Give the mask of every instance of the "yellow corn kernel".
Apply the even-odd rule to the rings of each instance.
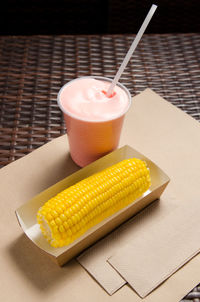
[[[69,244],[86,232],[90,228],[94,226],[106,218],[128,205],[141,196],[144,192],[148,190],[151,184],[149,168],[148,170],[145,162],[139,159],[134,158],[130,159],[124,160],[106,169],[91,176],[64,190],[44,204],[39,210],[37,214],[37,220],[40,226],[42,232],[50,244],[54,247],[61,247]]]

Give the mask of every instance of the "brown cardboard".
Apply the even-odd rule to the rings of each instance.
[[[0,170],[0,206],[1,210],[0,231],[1,235],[0,254],[0,299],[5,302],[25,300],[31,302],[41,301],[46,302],[56,302],[65,300],[74,301],[119,302],[123,301],[130,302],[169,302],[178,302],[196,285],[200,282],[200,254],[198,254],[145,298],[141,299],[129,286],[125,285],[113,295],[109,296],[85,270],[75,261],[71,261],[61,268],[39,250],[27,237],[23,235],[13,212],[28,200],[60,180],[78,170],[77,166],[73,163],[69,156],[67,139],[65,135],[56,139],[33,152]],[[133,98],[133,104],[126,118],[122,134],[121,145],[128,144],[146,155],[163,168],[168,175],[173,177],[162,196],[172,191],[176,195],[182,195],[182,203],[189,201],[188,196],[192,200],[199,195],[199,160],[199,123],[165,101],[157,94],[148,89]],[[145,209],[150,214],[146,217],[150,224],[157,216],[162,218],[180,206],[170,198],[167,202],[155,203]],[[179,171],[172,158],[173,152],[176,161],[178,157],[177,146],[179,146],[179,152],[187,159],[185,164],[179,163]],[[143,225],[143,219],[141,229],[137,226],[137,230],[148,231],[148,224]],[[184,179],[185,172],[181,174],[181,167],[184,165],[187,178]],[[173,136],[174,149],[172,153],[171,136]],[[192,180],[187,181],[190,175]]]
[[[165,219],[156,224],[152,224],[148,234],[148,236],[134,237],[129,236],[129,242],[119,249],[115,251],[114,255],[109,258],[108,261],[140,296],[144,298],[160,284],[163,282],[200,251],[200,244],[197,238],[200,238],[200,223],[199,219],[200,207],[200,198],[192,201],[192,206],[184,205],[174,211]],[[185,213],[187,213],[187,217],[185,217]]]
[[[107,155],[64,179],[36,196],[16,210],[16,215],[21,226],[25,233],[29,238],[34,243],[42,250],[52,257],[59,265],[62,265],[78,254],[84,249],[102,237],[136,213],[138,212],[153,201],[159,198],[169,181],[168,176],[157,166],[147,158],[129,146],[125,146]],[[118,212],[100,223],[89,230],[83,235],[68,246],[61,248],[55,248],[51,247],[42,234],[36,220],[36,216],[39,208],[50,198],[54,196],[61,191],[81,180],[122,160],[133,157],[136,157],[146,161],[150,171],[151,179],[151,186],[149,190],[143,194],[143,196]]]
[[[135,102],[129,113],[133,118],[126,119],[125,124],[125,129],[132,129],[132,133],[125,131],[123,134],[122,143],[126,143],[128,139],[134,140],[134,145],[142,151],[146,150],[149,157],[152,159],[166,171],[171,179],[171,181],[163,195],[158,207],[151,206],[141,213],[139,217],[135,217],[130,233],[121,234],[122,229],[117,230],[114,235],[101,241],[98,245],[89,249],[89,256],[86,251],[78,260],[102,286],[111,294],[118,290],[121,286],[120,282],[113,277],[116,276],[116,270],[111,270],[106,262],[111,257],[121,249],[130,239],[137,242],[141,237],[144,241],[151,237],[151,229],[153,224],[158,227],[159,233],[158,242],[165,236],[159,228],[159,223],[175,210],[179,211],[183,205],[185,210],[182,216],[186,218],[188,214],[187,207],[193,207],[197,214],[198,210],[195,200],[199,195],[200,161],[196,160],[200,151],[200,127],[199,123],[183,112],[164,100],[148,89],[145,92],[134,98]],[[185,246],[189,245],[190,251],[174,262],[171,274],[183,264],[190,259],[198,252],[198,241],[194,243],[195,235],[191,245],[189,231],[189,227],[181,244]],[[158,284],[155,280],[158,273],[154,268],[148,275],[144,265],[144,270],[147,279],[151,275],[154,282],[153,289],[162,282],[162,278],[157,278]],[[138,256],[136,262],[140,263],[144,263],[144,258],[146,251],[142,253],[140,247],[134,244],[130,252],[134,249]],[[140,280],[144,280],[139,290],[142,296],[146,295],[148,291],[148,284],[144,277],[144,273]],[[148,246],[148,254],[153,256],[155,252],[154,246]],[[174,243],[173,248],[175,254],[179,246],[174,237]],[[191,225],[194,235],[198,226],[197,222],[196,225]],[[168,266],[163,266],[166,276],[170,269]],[[120,266],[121,270],[119,270],[120,276],[127,279]],[[175,228],[179,229],[178,221],[176,221]],[[192,244],[197,244],[196,247],[192,248]],[[121,259],[125,255],[121,252]],[[137,272],[133,277],[137,278]],[[133,284],[131,278],[127,278]],[[166,226],[171,223],[167,221]],[[132,269],[131,274],[135,271]]]

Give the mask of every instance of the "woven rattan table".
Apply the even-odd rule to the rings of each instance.
[[[119,66],[133,39],[133,35],[104,35],[100,36],[6,36],[0,37],[0,166],[2,167],[23,156],[53,139],[65,133],[65,128],[61,113],[57,105],[56,99],[58,91],[63,84],[76,77],[87,75],[100,75],[113,78]],[[200,121],[200,34],[153,34],[144,36],[127,67],[120,80],[130,91],[134,95],[149,87],[166,99]],[[200,284],[190,292],[182,301],[200,302]]]

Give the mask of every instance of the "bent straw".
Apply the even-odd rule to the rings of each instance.
[[[106,94],[108,98],[112,93],[113,89],[117,83],[123,72],[132,55],[138,44],[152,17],[154,13],[157,8],[157,5],[153,4],[150,9],[143,23],[134,40],[121,65],[116,74],[114,79],[109,87],[109,88]]]

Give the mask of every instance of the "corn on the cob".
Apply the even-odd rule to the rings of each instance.
[[[149,188],[151,183],[149,170],[147,167],[145,162],[139,159],[131,158],[120,162],[83,180],[59,193],[59,194],[48,201],[40,208],[37,214],[37,219],[43,234],[53,247],[61,247],[69,244],[79,237],[89,229],[111,215],[115,213],[132,202],[143,194]]]

